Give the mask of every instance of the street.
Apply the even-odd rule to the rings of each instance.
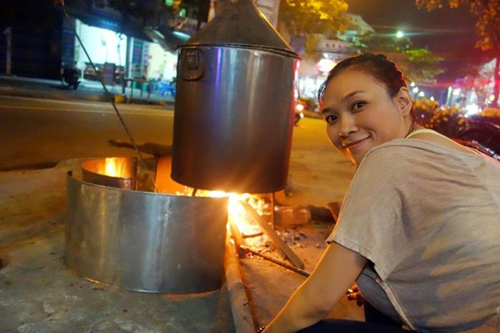
[[[99,102],[67,101],[0,96],[0,170],[7,170],[50,166],[60,161],[73,158],[90,157],[135,155],[134,150],[112,147],[107,141],[111,139],[129,142],[126,134],[111,104]],[[160,106],[121,104],[116,104],[138,145],[148,142],[165,145],[171,145],[173,124],[173,110]]]

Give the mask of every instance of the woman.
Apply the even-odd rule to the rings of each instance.
[[[336,148],[359,167],[345,198],[338,223],[327,241],[329,245],[311,276],[297,289],[285,306],[263,332],[304,332],[404,332],[400,328],[340,320],[320,321],[338,302],[355,280],[365,300],[385,315],[415,331],[428,332],[500,332],[500,163],[454,142],[436,132],[424,129],[414,122],[411,114],[412,100],[402,74],[396,65],[382,55],[366,54],[344,60],[333,69],[320,91],[319,99],[329,138]]]

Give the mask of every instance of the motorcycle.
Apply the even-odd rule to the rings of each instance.
[[[300,119],[304,118],[307,110],[308,113],[309,111],[308,116],[317,117],[318,114],[319,116],[318,110],[318,106],[315,101],[311,98],[303,97],[298,97],[296,101],[295,112],[295,119],[294,124],[297,125],[300,120]]]
[[[487,155],[488,155],[500,161],[500,124],[494,122],[499,120],[496,118],[489,119],[482,117],[472,117],[467,119],[468,126],[466,130],[458,135],[455,140],[462,144],[476,149]]]
[[[295,112],[294,125],[297,126],[299,121],[303,118],[304,118],[304,114],[305,106],[299,101],[297,101],[295,108]]]
[[[63,72],[61,77],[61,81],[66,88],[72,88],[76,90],[77,89],[80,82],[79,79],[80,75],[80,71],[75,67],[73,66],[67,65],[63,67]]]

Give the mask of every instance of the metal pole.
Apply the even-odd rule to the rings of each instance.
[[[283,267],[295,272],[305,277],[309,277],[310,273],[302,269],[293,266],[286,263],[273,258],[273,257],[267,255],[254,250],[248,247],[242,245],[240,248],[245,251],[249,252],[262,258],[272,262]]]
[[[12,57],[11,59],[12,53],[12,27],[9,27],[5,29],[6,41],[6,75],[11,75]]]

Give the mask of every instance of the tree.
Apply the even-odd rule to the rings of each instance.
[[[493,77],[494,77],[494,88],[493,92],[494,98],[492,105],[498,107],[499,103],[500,83],[500,0],[416,0],[416,4],[419,9],[425,8],[429,11],[443,8],[445,2],[451,8],[457,8],[461,6],[468,7],[470,12],[477,18],[476,25],[476,31],[479,38],[476,43],[475,47],[484,51],[492,51],[496,61]]]
[[[426,48],[412,48],[412,43],[407,37],[397,38],[391,35],[384,34],[370,33],[359,38],[356,45],[360,52],[382,53],[386,55],[400,66],[405,75],[408,80],[419,82],[433,79],[445,71],[438,64],[444,59],[434,55]]]
[[[343,0],[311,0],[307,1],[295,0],[280,0],[279,21],[280,25],[284,25],[290,34],[298,36],[313,36],[316,34],[335,35],[337,31],[342,31],[347,27],[348,21],[344,15],[347,11],[348,7],[347,3]]]
[[[131,22],[139,23],[143,26],[154,27],[165,25],[165,22],[169,22],[170,29],[175,29],[175,21],[176,15],[179,15],[181,11],[187,12],[188,16],[198,20],[198,30],[200,29],[202,22],[206,22],[208,17],[208,13],[210,6],[210,0],[173,0],[172,6],[166,5],[164,0],[151,0],[147,1],[131,0],[107,0],[106,5],[120,13],[121,19],[121,23],[125,25]]]
[[[7,27],[16,26],[31,27],[35,26],[37,28],[46,29],[50,29],[56,24],[58,16],[56,11],[54,9],[54,4],[52,0],[28,0],[22,1],[8,0],[4,0],[0,8],[0,33]]]
[[[439,66],[439,63],[444,60],[443,58],[432,54],[427,48],[420,48],[418,49],[408,49],[403,52],[407,57],[405,61],[401,64],[405,73],[407,73],[409,79],[416,82],[421,81],[432,80],[438,75],[444,72],[444,69]]]

